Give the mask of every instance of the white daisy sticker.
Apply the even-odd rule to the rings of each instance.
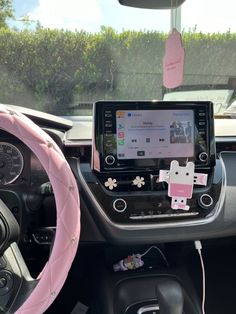
[[[116,186],[117,188],[117,180],[116,179],[108,178],[108,180],[104,183],[105,187],[110,188],[108,189],[113,190]]]
[[[145,186],[145,182],[143,177],[137,176],[133,181],[133,185],[138,186],[136,187],[141,188],[144,184]]]

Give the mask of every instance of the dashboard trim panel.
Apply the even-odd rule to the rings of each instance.
[[[215,208],[213,209],[210,215],[203,219],[197,219],[189,221],[171,222],[166,222],[155,224],[157,223],[144,224],[146,223],[138,224],[131,224],[133,225],[125,224],[121,224],[112,222],[106,214],[94,196],[84,178],[79,166],[79,162],[77,162],[77,168],[80,180],[83,187],[89,197],[90,200],[95,207],[99,213],[103,218],[107,222],[113,227],[123,230],[145,230],[156,229],[156,230],[160,229],[180,227],[187,227],[205,225],[209,224],[215,221],[219,215],[222,209],[225,199],[227,182],[226,184],[226,171],[223,160],[220,155],[219,157],[222,167],[222,186],[220,195],[219,200],[216,204]]]

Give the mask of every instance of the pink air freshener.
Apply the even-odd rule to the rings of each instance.
[[[182,38],[180,33],[175,29],[173,29],[172,33],[171,33],[166,42],[165,57],[164,55],[163,64],[163,85],[167,88],[175,88],[181,85],[183,81],[184,74],[184,70],[185,50],[182,44]]]

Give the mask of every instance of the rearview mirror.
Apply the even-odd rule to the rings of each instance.
[[[176,8],[180,6],[186,0],[118,0],[121,5],[133,7],[151,9],[167,9]]]

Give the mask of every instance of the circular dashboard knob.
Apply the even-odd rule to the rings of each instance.
[[[199,205],[204,208],[208,208],[213,205],[213,198],[208,194],[203,194],[199,199]]]
[[[199,160],[202,162],[206,162],[208,159],[208,154],[205,152],[203,152],[199,154]]]
[[[105,161],[107,165],[113,165],[115,162],[115,157],[113,155],[109,155],[105,157]]]
[[[113,203],[113,208],[116,212],[121,213],[125,211],[127,207],[127,204],[125,200],[120,198],[121,199],[116,199]]]

